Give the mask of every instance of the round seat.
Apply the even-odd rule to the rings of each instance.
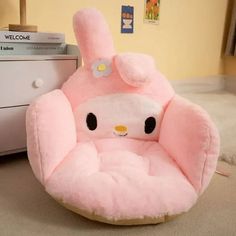
[[[166,216],[179,214],[188,211],[190,207],[194,204],[197,198],[197,193],[179,168],[157,142],[126,139],[121,139],[118,141],[114,139],[102,139],[94,142],[90,142],[78,143],[75,148],[71,151],[61,164],[56,168],[46,182],[46,189],[49,194],[63,204],[74,211],[83,215],[84,214],[101,221],[119,224],[119,221],[132,219],[132,224],[135,218],[137,220],[149,219],[150,223],[156,223]]]

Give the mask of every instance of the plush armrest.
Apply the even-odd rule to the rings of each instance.
[[[48,178],[54,169],[64,158],[68,153],[76,144],[76,132],[73,114],[70,104],[63,92],[60,90],[55,90],[40,97],[30,105],[27,111],[26,118],[27,140],[27,147],[29,159],[34,172],[39,181],[42,183]]]
[[[168,106],[163,118],[161,126],[159,142],[169,154],[177,163],[180,168],[192,184],[198,193],[202,193],[207,186],[215,170],[219,152],[219,136],[217,130],[207,114],[202,108],[194,104],[179,96],[175,96]]]

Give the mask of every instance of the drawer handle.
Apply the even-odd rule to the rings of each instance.
[[[34,87],[39,88],[43,86],[44,85],[44,81],[41,79],[39,78],[35,80],[34,83]]]

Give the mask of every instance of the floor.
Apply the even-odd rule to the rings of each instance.
[[[3,236],[28,236],[41,235],[45,236],[50,235],[64,236],[81,235],[97,236],[116,235],[132,235],[139,236],[144,235],[149,236],[156,235],[187,236],[191,235],[208,236],[231,236],[236,235],[236,166],[231,166],[221,161],[220,166],[231,172],[231,176],[227,178],[221,175],[215,174],[210,185],[194,207],[187,213],[178,217],[171,221],[163,224],[143,226],[123,227],[108,225],[90,221],[62,207],[49,196],[34,177],[28,162],[26,152],[8,157],[2,157],[0,161],[0,235]]]

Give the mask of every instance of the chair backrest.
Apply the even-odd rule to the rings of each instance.
[[[65,83],[62,88],[71,103],[75,116],[77,127],[78,137],[89,138],[93,137],[100,138],[113,137],[116,129],[120,130],[120,134],[126,135],[126,132],[121,133],[121,130],[129,129],[127,137],[142,139],[156,139],[158,135],[158,125],[161,119],[163,111],[174,94],[173,90],[169,83],[160,72],[156,69],[154,60],[151,56],[135,53],[128,53],[116,54],[113,44],[112,37],[107,24],[101,13],[94,9],[83,9],[75,14],[73,19],[75,35],[79,46],[84,63]],[[150,125],[152,121],[152,127],[144,127]],[[91,123],[89,128],[88,123]],[[149,117],[150,119],[146,122]]]

